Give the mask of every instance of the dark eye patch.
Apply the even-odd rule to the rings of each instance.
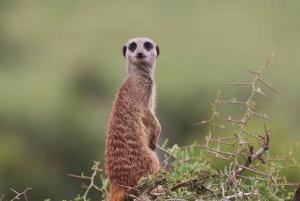
[[[134,42],[132,42],[129,46],[129,50],[133,52],[134,52],[137,46],[138,45]]]
[[[125,46],[123,46],[123,56],[126,58],[127,47]]]
[[[145,42],[144,44],[144,48],[148,51],[151,51],[149,50],[153,49],[153,45],[149,42]]]

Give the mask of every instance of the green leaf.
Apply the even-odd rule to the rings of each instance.
[[[200,159],[202,159],[203,155],[203,150],[201,148],[200,153]]]
[[[109,182],[107,178],[106,178],[103,183],[102,188],[104,190],[106,190],[108,185],[108,181]]]
[[[180,159],[184,160],[185,158],[185,154],[183,150],[181,153],[180,151]]]
[[[82,188],[87,189],[88,189],[88,187],[84,185],[81,185]]]
[[[76,201],[77,200],[83,200],[83,198],[78,194],[77,198],[73,199]]]
[[[194,157],[194,148],[195,147],[191,146],[190,146],[189,150],[190,148],[190,153],[191,157]]]
[[[99,187],[94,184],[93,186],[96,190],[100,190]]]
[[[255,75],[254,80],[257,80],[258,79],[258,75]]]
[[[245,105],[243,105],[243,106],[238,109],[241,110],[247,106]]]
[[[164,142],[162,146],[162,148],[166,148],[165,147],[167,144],[169,139],[167,138]]]
[[[257,91],[260,92],[261,92],[261,91],[260,87],[257,87]]]
[[[189,153],[188,149],[185,149],[184,153],[185,152],[184,154],[185,156],[185,159],[189,159]]]
[[[174,145],[173,146],[170,150],[171,154],[172,153],[176,150],[174,149],[177,149],[177,145],[176,144]]]
[[[195,169],[199,166],[199,162],[197,160],[193,165],[193,169]]]
[[[219,151],[220,149],[220,143],[217,143],[217,147],[216,150]]]
[[[235,128],[236,129],[240,128],[241,126],[240,122]]]

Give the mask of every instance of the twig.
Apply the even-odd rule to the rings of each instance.
[[[278,94],[279,95],[280,95],[277,91],[263,81],[259,78],[258,80],[263,84],[273,91],[274,92]]]
[[[226,196],[224,200],[230,200],[240,198],[245,196],[249,196],[253,195],[252,191],[251,193],[238,192],[237,194],[229,196]]]
[[[231,200],[233,199],[238,200],[238,198],[241,198],[245,196],[257,195],[257,193],[255,191],[250,193],[245,193],[241,191],[239,191],[239,192],[233,195],[227,196],[223,196],[221,200],[215,200],[215,199],[211,201],[226,201]],[[201,200],[195,200],[198,201],[206,201],[202,199],[204,198],[200,199]]]
[[[266,151],[269,149],[270,134],[268,129],[267,128],[265,124],[264,123],[265,135],[264,142],[262,146],[258,151],[251,155],[251,158],[250,155],[246,161],[245,161],[243,165],[239,166],[238,170],[236,171],[234,176],[228,181],[228,185],[231,186],[233,185],[233,180],[235,180],[237,176],[241,174],[245,169],[249,169],[248,168],[255,159],[261,159],[261,155]]]
[[[175,185],[170,188],[171,191],[173,191],[181,187],[190,183],[193,183],[198,181],[198,179],[194,179],[187,181],[175,184]]]
[[[198,181],[200,179],[194,179],[187,181],[178,183],[174,185],[169,189],[172,191],[173,191],[177,189],[190,183],[194,183]],[[214,193],[214,192],[207,188],[201,185],[202,188],[212,193]]]
[[[69,176],[77,178],[85,179],[87,179],[82,176],[75,175],[71,174],[66,174]]]
[[[225,195],[224,186],[222,182],[221,186],[222,190],[222,199],[225,199]]]
[[[267,117],[262,115],[255,112],[253,112],[251,113],[260,117],[268,120],[273,122],[273,120]]]
[[[27,191],[32,189],[33,188],[29,188],[28,189],[27,184],[25,181],[26,189],[21,193],[19,193],[15,190],[11,188],[10,189],[18,195],[11,200],[12,201],[13,201],[17,199],[21,199],[20,198],[19,196],[24,195],[26,201],[28,201],[26,195],[26,193]],[[0,199],[2,201],[2,200],[4,196],[3,194],[2,197]]]
[[[144,200],[137,197],[131,194],[127,193],[124,193],[130,197],[134,198],[135,200],[136,201],[144,201]]]
[[[94,161],[94,166],[93,164],[92,170],[94,170],[92,176],[85,176],[82,174],[81,176],[70,174],[66,174],[69,176],[82,179],[86,179],[91,180],[90,184],[88,187],[86,184],[82,183],[82,187],[85,188],[86,188],[85,194],[81,197],[78,197],[82,200],[86,201],[90,199],[87,199],[87,195],[90,189],[93,187],[97,190],[98,190],[104,193],[107,193],[107,191],[99,188],[94,184],[94,179],[97,174],[97,173],[103,171],[99,167],[100,162],[98,161]],[[103,184],[103,179],[101,175],[100,176]]]
[[[136,188],[138,188],[138,186],[134,187],[131,187],[119,184],[119,186],[123,187],[127,189],[127,191],[132,191],[130,190],[136,191],[140,191]]]
[[[84,201],[88,200],[86,198],[89,191],[94,185],[94,178],[97,174],[98,170],[98,166],[100,162],[93,162],[95,163],[94,168],[95,166],[95,169],[90,179],[91,179],[91,182],[82,198],[84,199]]]
[[[249,70],[246,70],[246,71],[251,73],[259,75],[258,74],[260,73]]]
[[[139,197],[139,199],[143,199],[142,200],[149,198],[149,195],[152,190],[156,188],[159,184],[165,180],[166,180],[166,177],[162,177],[160,178],[152,185],[147,187],[144,191]]]

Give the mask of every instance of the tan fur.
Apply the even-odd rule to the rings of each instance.
[[[114,102],[109,121],[106,142],[105,160],[106,173],[110,183],[110,188],[109,201],[125,201],[131,199],[124,193],[135,194],[135,190],[130,190],[121,186],[134,187],[136,186],[140,178],[157,172],[159,168],[159,161],[157,156],[154,151],[160,131],[160,125],[154,113],[155,97],[155,85],[153,75],[156,62],[156,58],[158,55],[158,47],[150,38],[135,38],[129,40],[124,47],[124,55],[126,58],[127,70],[128,74],[122,85],[119,89]],[[150,50],[144,47],[146,42],[151,43],[154,47]],[[129,47],[132,43],[136,43],[136,48],[132,52]],[[144,58],[137,58],[138,53],[142,54]]]

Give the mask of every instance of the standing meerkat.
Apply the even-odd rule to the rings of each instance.
[[[135,187],[141,177],[144,177],[157,172],[159,168],[159,159],[154,151],[161,128],[154,112],[155,102],[155,94],[154,72],[156,63],[156,59],[159,54],[159,47],[150,38],[134,38],[129,40],[127,44],[123,47],[123,54],[126,59],[127,72],[127,76],[122,85],[119,89],[116,96],[111,113],[109,121],[106,141],[105,162],[106,173],[110,183],[110,188],[109,201],[125,201],[131,199],[124,193],[135,194],[134,190],[129,190],[125,187]]]

